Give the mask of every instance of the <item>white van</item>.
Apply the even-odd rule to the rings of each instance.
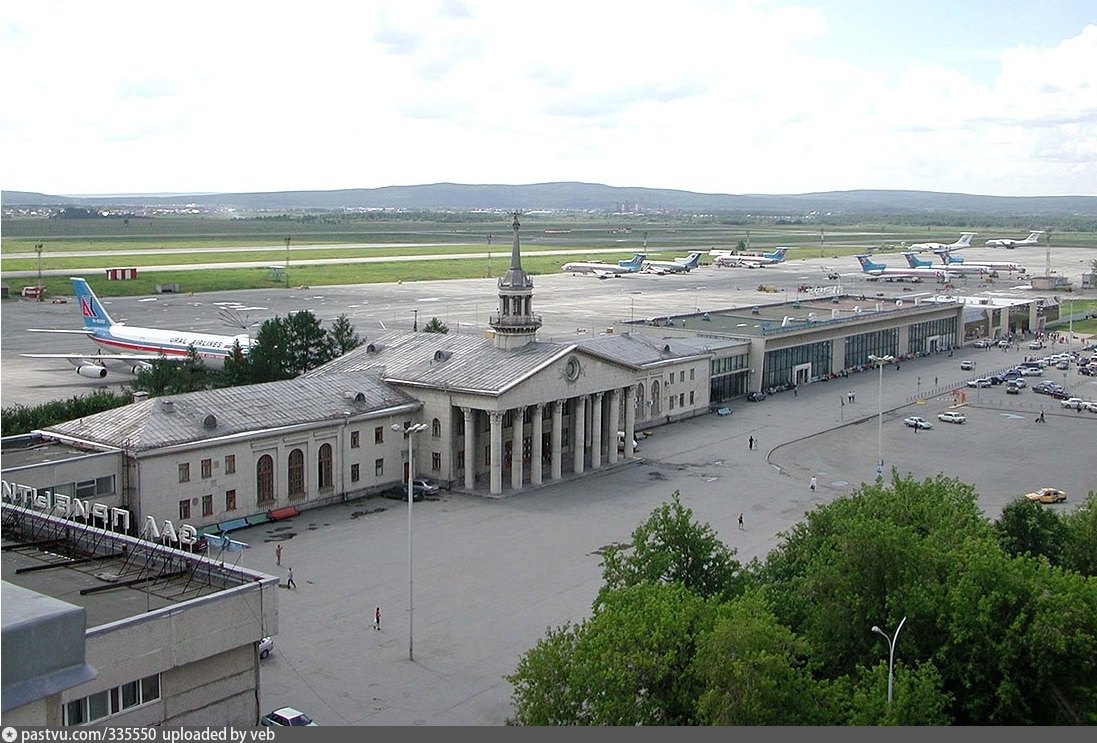
[[[625,435],[623,431],[617,431],[617,446],[619,451],[624,451],[625,447]],[[640,448],[636,439],[634,437],[633,442],[633,452],[639,452]]]

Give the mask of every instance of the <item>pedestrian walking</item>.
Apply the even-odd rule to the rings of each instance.
[[[292,567],[290,567],[288,573],[287,588],[292,589],[296,589],[296,584],[294,579],[294,575]]]
[[[794,385],[794,389],[793,387],[794,393],[794,397],[798,397],[798,385]]]
[[[276,559],[276,565],[281,567],[282,552],[283,548],[281,544],[277,544],[275,549]]]
[[[753,450],[755,441],[752,435],[748,439],[748,448],[749,450]]]
[[[738,517],[738,526],[739,530],[743,530],[744,528],[744,516],[742,512],[741,511]]]
[[[380,607],[375,608],[375,629],[378,630],[380,629],[381,617]]]
[[[813,475],[810,480],[809,488],[812,492],[816,491],[817,483],[817,478]]]
[[[938,384],[938,377],[935,376],[934,382],[935,388]]]

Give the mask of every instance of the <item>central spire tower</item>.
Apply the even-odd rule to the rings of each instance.
[[[520,229],[519,212],[514,211],[512,224],[513,236],[511,263],[504,276],[498,280],[499,296],[499,312],[491,317],[490,324],[494,332],[494,343],[497,348],[519,348],[534,340],[537,332],[542,323],[540,316],[532,313],[532,298],[533,282],[521,266],[519,233]]]

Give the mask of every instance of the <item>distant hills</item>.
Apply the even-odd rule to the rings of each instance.
[[[21,191],[0,191],[0,206],[6,209],[18,207],[75,207],[140,208],[191,205],[209,210],[276,211],[371,209],[427,210],[543,210],[606,213],[623,212],[729,213],[758,215],[853,214],[909,215],[928,214],[977,214],[1003,216],[1097,216],[1097,196],[1010,197],[909,190],[849,190],[788,195],[770,194],[712,194],[669,189],[621,187],[575,182],[559,182],[519,185],[485,185],[444,183],[362,189],[244,193],[116,195],[68,197]]]

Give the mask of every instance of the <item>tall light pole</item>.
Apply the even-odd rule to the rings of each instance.
[[[894,361],[894,356],[890,355],[881,356],[869,355],[868,359],[877,365],[879,370],[878,424],[878,453],[876,471],[877,477],[883,477],[882,436],[882,400],[883,378],[882,370],[884,364]]]
[[[398,424],[392,424],[391,429],[402,433],[408,442],[407,495],[408,501],[407,523],[408,527],[408,572],[409,594],[409,660],[414,660],[413,651],[413,560],[412,519],[414,474],[413,443],[415,434],[427,428],[425,422],[415,424],[409,424],[406,428]]]
[[[37,283],[38,291],[38,301],[43,301],[44,299],[42,289],[42,259],[43,243],[39,242],[35,244],[34,249],[37,255],[37,261],[38,279]]]
[[[289,263],[290,249],[291,237],[287,236],[284,239],[286,249],[285,262],[285,266],[284,270],[286,287],[288,290],[289,284],[289,275],[288,277]]]
[[[877,626],[872,626],[871,631],[879,634],[887,640],[889,645],[889,661],[887,701],[890,708],[892,702],[893,690],[893,677],[894,657],[895,647],[899,632],[906,620],[905,615],[895,630],[894,636],[890,637],[882,630]]]

